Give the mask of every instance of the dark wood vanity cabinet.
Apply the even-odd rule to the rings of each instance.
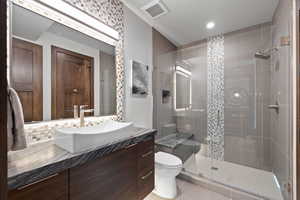
[[[8,196],[8,200],[68,200],[68,173],[69,172],[65,171],[40,180],[34,183],[27,185],[26,185],[15,190],[9,191]]]
[[[122,149],[95,160],[76,167],[71,168],[66,171],[49,177],[34,183],[9,192],[9,200],[143,200],[154,188],[154,138],[149,136],[149,140],[132,145],[129,145]]]
[[[88,163],[82,166],[70,169],[70,200],[99,200],[101,199],[106,200],[132,200],[137,199],[136,192],[137,188],[136,179],[137,173],[135,161],[136,157],[135,150],[136,152],[136,147],[130,147],[125,149],[112,153],[98,160],[91,163]]]
[[[143,200],[154,188],[154,141],[153,138],[148,141],[129,146],[123,149],[105,156],[94,162],[85,164],[85,165],[70,169],[70,200]]]

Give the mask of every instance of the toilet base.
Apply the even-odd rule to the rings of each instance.
[[[155,194],[163,198],[170,199],[174,199],[177,195],[176,177],[160,176],[160,177],[156,175],[155,178],[155,188],[153,192]]]

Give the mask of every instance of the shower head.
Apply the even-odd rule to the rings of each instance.
[[[260,51],[259,51],[255,53],[255,57],[258,58],[265,59],[269,59],[271,56],[264,53]]]
[[[278,47],[274,47],[274,48],[262,50],[260,50],[255,53],[255,57],[258,58],[265,59],[269,59],[271,57],[272,53],[278,51],[279,49]]]
[[[276,47],[274,47],[270,49],[260,50],[255,53],[255,57],[258,58],[265,59],[269,59],[273,53],[279,51],[279,49],[283,47],[290,46],[291,42],[290,44],[290,37],[288,36],[282,36],[284,37],[280,37],[280,45]]]

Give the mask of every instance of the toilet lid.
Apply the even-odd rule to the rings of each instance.
[[[178,157],[168,153],[162,152],[157,152],[155,155],[155,162],[162,165],[171,166],[177,166],[182,165],[182,161]]]

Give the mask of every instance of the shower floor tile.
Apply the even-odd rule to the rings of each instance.
[[[202,186],[197,185],[178,179],[177,178],[178,194],[178,195],[174,200],[221,200],[230,200],[230,199],[220,194],[206,189],[201,187]],[[149,196],[144,199],[145,200],[168,200],[163,198],[162,198],[152,193]]]
[[[212,161],[210,158],[195,154],[191,156],[184,164],[184,168],[186,172],[203,177],[204,177],[217,182],[233,188],[263,197],[274,200],[283,200],[282,196],[281,191],[274,173],[249,167],[229,162],[223,161]],[[213,166],[214,170],[211,170]]]

